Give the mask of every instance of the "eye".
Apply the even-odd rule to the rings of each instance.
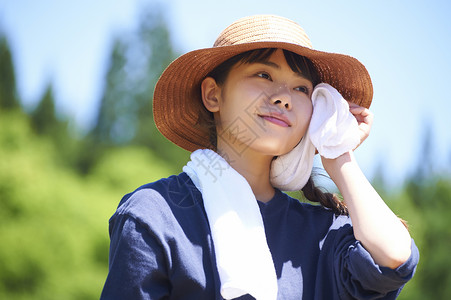
[[[305,86],[298,86],[300,87],[296,87],[295,90],[298,91],[299,91],[308,95],[309,93],[309,88]]]
[[[268,73],[264,72],[260,72],[256,74],[257,76],[265,79],[272,80],[270,75]]]

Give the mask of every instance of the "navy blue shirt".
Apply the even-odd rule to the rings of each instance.
[[[216,268],[215,253],[207,217],[202,202],[202,196],[185,172],[141,187],[122,199],[117,210],[110,220],[110,243],[109,273],[100,299],[221,299],[219,275]],[[419,259],[418,251],[412,240],[412,255],[404,264],[394,270],[376,265],[370,255],[354,237],[350,219],[345,216],[335,217],[331,211],[322,207],[300,202],[277,190],[272,200],[267,203],[258,202],[263,217],[268,245],[272,255],[278,280],[278,299],[395,299],[406,282],[412,277]],[[254,299],[249,296],[244,296],[239,299]]]

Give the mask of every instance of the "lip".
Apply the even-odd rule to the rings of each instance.
[[[285,127],[291,127],[291,123],[287,117],[285,115],[277,113],[272,113],[268,114],[259,114],[259,118],[260,117],[267,121],[280,126]]]

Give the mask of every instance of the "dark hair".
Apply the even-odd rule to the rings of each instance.
[[[222,63],[209,73],[206,77],[212,77],[220,85],[224,83],[232,67],[238,63],[243,64],[249,63],[266,62],[277,49],[275,48],[263,48],[261,49],[257,49],[244,52],[233,57]],[[319,83],[319,78],[312,62],[307,58],[294,53],[287,50],[283,50],[284,55],[287,62],[292,71],[300,74],[312,82],[313,86]]]
[[[219,65],[206,76],[211,77],[220,85],[224,84],[230,71],[236,64],[264,62],[268,60],[272,54],[276,51],[276,48],[265,48],[247,51],[237,55],[227,60]],[[324,207],[331,209],[337,215],[348,215],[348,210],[344,203],[340,200],[336,194],[324,192],[314,184],[312,175],[306,184],[302,189],[305,198],[313,202],[318,202]],[[308,58],[283,49],[283,51],[286,61],[292,71],[300,74],[312,82],[315,87],[320,81],[319,76],[313,64]],[[212,113],[205,109],[201,113],[198,121],[199,125],[206,127],[209,131],[209,137],[212,149],[216,150],[217,146],[217,139],[216,126]]]
[[[313,179],[313,175],[311,175],[306,184],[302,189],[305,198],[310,201],[320,203],[324,207],[331,209],[336,215],[348,215],[348,210],[344,202],[342,202],[337,194],[327,192],[323,192],[320,188],[315,185]]]

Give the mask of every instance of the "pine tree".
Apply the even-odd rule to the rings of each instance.
[[[141,18],[141,23],[138,35],[138,39],[137,46],[147,59],[143,65],[143,73],[138,84],[139,88],[136,96],[139,108],[138,113],[139,126],[135,138],[135,142],[149,147],[156,150],[162,150],[158,147],[162,144],[162,138],[155,126],[153,121],[152,106],[152,98],[155,85],[162,72],[176,56],[172,47],[169,30],[161,12],[154,10],[145,10]],[[138,61],[134,61],[135,66],[141,63]]]
[[[35,132],[40,135],[50,135],[54,133],[60,124],[56,116],[55,103],[53,92],[53,88],[51,84],[48,84],[42,97],[38,105],[31,114],[31,120],[32,126]]]
[[[132,138],[128,137],[133,133],[132,123],[134,109],[132,108],[131,93],[129,82],[129,78],[127,78],[126,67],[127,66],[126,51],[127,47],[121,39],[117,38],[114,44],[106,77],[104,90],[95,126],[92,132],[92,138],[95,142],[107,145],[112,145],[127,142]]]
[[[163,16],[161,8],[157,6],[150,6],[143,10],[138,31],[130,35],[117,38],[114,44],[106,77],[104,90],[95,126],[90,136],[91,145],[97,144],[96,148],[103,147],[111,147],[123,145],[134,145],[145,146],[164,159],[175,163],[177,167],[186,162],[187,152],[175,146],[164,138],[158,131],[153,121],[152,106],[152,99],[154,87],[160,75],[175,56],[170,39],[170,34]]]
[[[20,107],[19,102],[17,98],[16,86],[16,82],[14,68],[10,48],[6,36],[0,33],[0,109],[5,109],[9,110],[14,109]]]
[[[116,39],[111,55],[104,91],[93,135],[98,142],[113,145],[129,144],[130,143],[150,146],[159,144],[161,140],[154,141],[157,131],[153,125],[151,103],[154,87],[161,73],[174,57],[168,29],[160,8],[152,6],[144,10],[140,22],[139,29],[136,33]]]

